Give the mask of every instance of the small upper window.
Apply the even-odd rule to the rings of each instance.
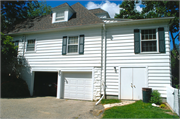
[[[144,52],[150,52],[153,51],[151,52],[157,51],[157,40],[156,36],[157,38],[156,33],[156,29],[149,29],[147,30],[141,30],[141,51]]]
[[[56,21],[59,21],[64,20],[64,12],[57,12],[56,15]]]
[[[68,42],[68,53],[77,53],[78,51],[78,36],[73,36],[75,37],[69,37]]]
[[[28,40],[27,43],[27,51],[35,51],[35,39],[31,39],[33,40]]]

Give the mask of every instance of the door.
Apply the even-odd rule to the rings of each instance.
[[[91,100],[92,98],[92,73],[90,72],[75,72],[77,73],[72,72],[70,73],[64,73],[64,98],[73,99],[87,100]]]
[[[120,71],[121,75],[120,73],[121,83],[121,99],[127,99],[138,100],[142,99],[142,87],[143,87],[147,86],[145,85],[146,79],[146,68],[141,67],[137,68],[139,67],[122,67]]]

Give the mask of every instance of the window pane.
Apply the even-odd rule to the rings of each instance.
[[[65,19],[63,18],[56,18],[56,21],[63,20]]]
[[[62,12],[58,12],[60,13],[56,13],[56,17],[63,17],[64,15],[64,13]]]
[[[157,51],[156,46],[156,41],[143,41],[141,42],[142,46],[142,52],[149,51]]]
[[[35,45],[35,40],[28,40],[27,45],[27,51],[34,51]]]
[[[141,30],[142,32],[141,36],[142,34],[142,40],[153,40],[151,39],[156,40],[156,29],[150,29],[148,30]]]
[[[68,48],[68,53],[74,53],[78,52],[78,45],[69,45]]]
[[[78,44],[78,37],[69,37],[68,44]]]

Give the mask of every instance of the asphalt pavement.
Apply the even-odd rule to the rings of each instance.
[[[101,118],[103,112],[103,106],[101,104],[97,106],[95,106],[95,103],[97,102],[87,101],[74,100],[62,99],[57,99],[56,97],[52,97],[48,96],[46,97],[40,97],[20,98],[1,98],[0,101],[1,110],[0,111],[0,118],[58,118],[56,119],[65,118],[77,119],[80,118],[92,118],[96,119]],[[94,112],[97,111],[101,113],[102,114],[92,113],[93,112]],[[101,110],[102,110],[102,111],[98,111]]]

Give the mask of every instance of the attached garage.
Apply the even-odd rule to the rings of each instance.
[[[93,92],[93,87],[92,72],[63,72],[64,88],[64,98],[69,99],[73,99],[88,100],[92,100]]]
[[[138,100],[142,99],[142,87],[147,87],[147,68],[145,67],[121,67],[119,68],[120,70],[120,99],[127,99],[134,100]]]
[[[57,72],[35,72],[34,81],[34,86],[33,95],[36,96],[56,96],[57,92]]]

